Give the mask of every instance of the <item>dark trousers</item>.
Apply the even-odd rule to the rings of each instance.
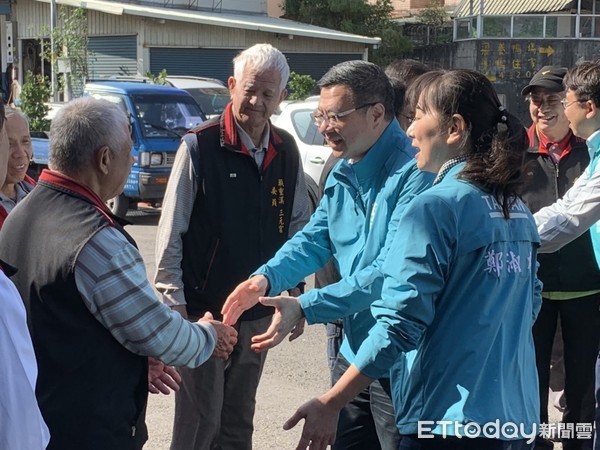
[[[527,444],[526,440],[506,441],[483,438],[464,438],[448,437],[444,438],[436,436],[432,438],[426,438],[418,439],[416,435],[404,435],[400,444],[399,450],[530,450],[533,444]]]
[[[397,450],[400,440],[400,436],[395,421],[395,415],[391,397],[390,384],[389,379],[379,379],[372,383],[341,410],[338,423],[336,440],[331,450]],[[333,372],[333,382],[337,382],[349,366],[348,361],[339,354]]]
[[[548,396],[552,347],[558,319],[560,318],[564,348],[565,381],[564,390],[566,406],[563,416],[563,423],[592,423],[594,416],[594,366],[598,353],[598,347],[600,340],[600,294],[569,300],[543,300],[541,309],[533,328],[533,334],[536,353],[536,362],[539,380],[540,412],[540,422],[548,423]],[[563,439],[563,450],[582,450],[591,449],[591,439],[577,439],[574,435],[572,439]]]
[[[595,429],[594,450],[600,450],[600,352],[596,360],[595,375],[595,397],[596,401],[595,418]]]
[[[236,326],[238,333],[238,342],[228,361],[225,362],[213,356],[201,366],[195,369],[179,368],[182,379],[181,389],[175,395],[175,411],[171,450],[252,450],[253,421],[256,393],[266,357],[266,352],[257,353],[250,349],[252,336],[265,332],[271,321],[271,316],[251,321],[239,321]]]

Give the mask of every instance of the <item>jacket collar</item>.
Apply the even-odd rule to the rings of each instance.
[[[113,227],[116,223],[122,226],[131,222],[113,215],[105,204],[95,192],[88,187],[74,179],[67,176],[59,172],[53,171],[49,169],[44,169],[39,178],[38,184],[54,190],[60,191],[69,195],[76,197],[93,205],[100,213],[104,215]]]
[[[221,146],[232,150],[241,152],[250,155],[249,151],[244,145],[241,140],[238,132],[232,107],[232,102],[229,102],[220,118],[220,142]],[[282,137],[276,132],[269,119],[269,128],[270,132],[269,139],[269,143],[263,163],[263,170],[265,170],[281,149],[276,147],[283,142]]]
[[[389,173],[390,167],[395,161],[395,152],[406,152],[409,148],[412,156],[414,156],[414,150],[411,146],[410,141],[395,118],[386,128],[382,134],[361,160],[353,164],[344,159],[338,165],[333,171],[335,179],[339,181],[346,179],[355,179],[361,185],[369,184],[370,180],[382,173],[382,169]]]

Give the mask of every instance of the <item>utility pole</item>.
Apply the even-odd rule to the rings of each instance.
[[[55,52],[54,31],[56,27],[56,21],[57,13],[56,0],[50,0],[50,5],[51,9],[50,14],[50,34],[51,32],[50,41],[51,39],[50,47],[51,45],[50,52],[52,56],[51,65],[51,84],[52,98],[54,102],[58,101],[57,83],[56,64],[54,61]]]

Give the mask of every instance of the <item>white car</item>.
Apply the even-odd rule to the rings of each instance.
[[[207,117],[213,117],[221,114],[227,104],[230,100],[230,96],[228,88],[219,80],[211,78],[188,76],[167,76],[166,81],[172,86],[189,92],[199,105]]]
[[[284,106],[280,114],[275,120],[274,125],[284,129],[290,133],[296,141],[300,153],[305,175],[310,199],[313,207],[316,207],[318,196],[318,185],[325,163],[331,154],[331,148],[326,144],[323,136],[319,131],[312,118],[311,114],[317,109],[318,103],[318,97],[310,97],[307,101],[302,101],[290,102]]]

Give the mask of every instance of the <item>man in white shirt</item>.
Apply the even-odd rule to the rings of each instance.
[[[540,253],[554,252],[581,235],[589,229],[597,262],[600,262],[600,230],[598,224],[600,217],[600,167],[597,163],[600,155],[600,61],[586,61],[569,70],[564,79],[566,94],[562,102],[571,129],[576,136],[586,139],[590,154],[590,162],[588,167],[562,199],[540,210],[534,215],[542,242]],[[600,400],[600,365],[597,359],[596,368],[596,428],[595,449],[600,450],[600,411],[598,407]]]

